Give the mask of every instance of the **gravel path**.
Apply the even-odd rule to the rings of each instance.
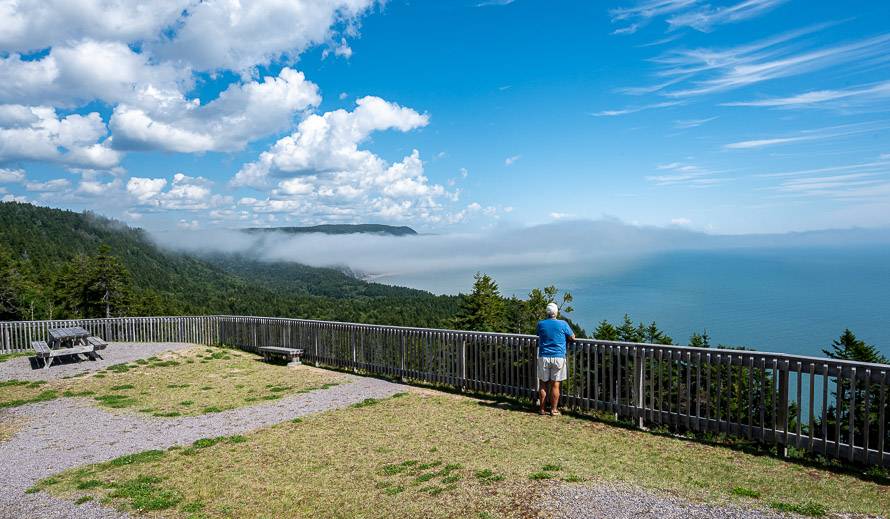
[[[83,356],[77,356],[57,357],[48,369],[42,369],[42,361],[33,361],[27,357],[19,357],[0,363],[0,381],[13,379],[22,380],[50,380],[73,376],[78,374],[101,370],[111,365],[123,363],[153,356],[161,352],[184,349],[197,346],[191,343],[135,343],[117,342],[110,343],[106,349],[99,352],[103,359],[94,361],[85,360]]]
[[[606,518],[611,519],[703,519],[721,518],[734,519],[738,518],[773,519],[800,517],[795,514],[781,514],[773,511],[742,508],[737,506],[722,506],[697,503],[664,493],[657,494],[627,485],[615,483],[567,484],[555,483],[546,490],[542,500],[541,507],[544,517],[555,519]]]
[[[1,418],[26,418],[25,427],[6,442],[0,442],[0,469],[2,489],[0,493],[0,518],[110,518],[127,517],[118,512],[91,502],[78,506],[69,501],[57,499],[45,493],[25,494],[25,490],[42,478],[73,467],[104,461],[126,454],[152,449],[164,449],[176,445],[187,445],[201,438],[237,434],[272,425],[300,416],[343,407],[370,398],[383,398],[404,390],[405,386],[373,378],[347,375],[351,382],[329,388],[248,407],[194,417],[160,418],[129,414],[115,414],[91,405],[88,399],[65,398],[8,409]],[[106,361],[80,363],[95,369],[101,369],[100,362],[112,364],[150,356],[161,351],[187,347],[193,345],[139,345],[140,356],[132,356],[137,350],[127,351],[116,344],[109,352],[120,349],[115,355],[106,355]],[[0,378],[23,378],[24,369],[5,369]],[[52,372],[60,368],[55,366],[46,371]]]

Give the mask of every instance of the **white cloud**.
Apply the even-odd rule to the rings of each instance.
[[[14,52],[25,52],[38,50],[75,40],[86,38],[124,42],[145,40],[156,38],[161,30],[171,25],[181,16],[184,9],[196,0],[167,0],[160,2],[144,2],[132,0],[19,0],[0,2],[0,19],[4,20],[0,32],[0,48]]]
[[[645,176],[646,180],[653,183],[657,186],[675,186],[679,185],[697,188],[703,188],[710,187],[731,179],[726,177],[721,177],[718,173],[694,164],[674,162],[673,163],[658,165],[656,169],[662,172],[656,175]]]
[[[687,226],[691,225],[692,221],[690,219],[683,217],[679,217],[675,218],[671,218],[671,225],[680,226]]]
[[[26,190],[33,192],[58,192],[67,190],[71,184],[69,180],[65,179],[55,179],[44,182],[30,182],[25,184]]]
[[[837,107],[844,107],[855,106],[860,103],[875,101],[890,97],[890,80],[876,83],[843,89],[831,90],[832,89],[810,91],[786,97],[723,103],[723,106],[767,107],[782,108],[795,108],[816,106]],[[844,103],[836,103],[840,100]]]
[[[676,50],[653,60],[664,67],[659,74],[663,76],[685,76],[693,78],[690,86],[664,93],[672,97],[685,97],[723,92],[766,81],[799,75],[841,64],[854,63],[885,55],[890,51],[890,33],[844,43],[807,50],[801,50],[801,43],[792,41],[802,36],[824,29],[824,24],[782,34],[754,43],[721,50],[708,49]]]
[[[521,155],[516,155],[508,157],[504,160],[504,164],[507,166],[511,166],[521,158]]]
[[[755,149],[770,146],[829,139],[840,139],[850,136],[865,133],[880,132],[890,129],[890,125],[877,122],[869,122],[865,123],[856,123],[815,129],[803,130],[796,135],[770,138],[757,139],[734,142],[723,146],[727,149]]]
[[[674,128],[681,129],[688,129],[697,127],[717,119],[719,117],[715,117],[699,119],[674,120]]]
[[[140,99],[136,105],[122,104],[116,107],[110,122],[116,149],[157,149],[182,152],[225,151],[240,150],[251,140],[289,128],[296,113],[317,105],[321,102],[317,86],[306,80],[303,73],[284,67],[277,77],[267,77],[261,82],[255,81],[232,85],[207,105],[201,106],[197,100],[187,100],[183,97],[173,98],[151,108],[146,108],[150,103]]]
[[[181,218],[177,224],[178,228],[186,230],[196,230],[200,228],[200,224],[197,220],[193,220],[189,221]]]
[[[681,104],[681,101],[666,101],[645,105],[626,108],[622,109],[604,110],[590,114],[597,117],[610,117],[630,114],[652,109],[666,108]]]
[[[160,58],[186,62],[199,70],[229,69],[239,71],[246,71],[258,65],[267,64],[282,57],[291,61],[310,46],[332,41],[337,26],[346,26],[347,32],[355,21],[376,4],[375,0],[295,0],[284,2],[273,0],[263,0],[251,2],[201,2],[193,6],[180,21],[173,38],[149,44],[150,51]]]
[[[247,199],[255,212],[288,213],[305,217],[321,217],[338,220],[372,217],[394,220],[416,218],[434,221],[441,218],[439,198],[449,196],[441,185],[432,184],[425,175],[423,163],[417,150],[394,164],[359,146],[374,132],[395,129],[405,132],[428,125],[428,116],[376,97],[364,97],[356,101],[356,107],[352,112],[341,109],[319,115],[310,115],[299,124],[295,133],[279,140],[255,162],[245,164],[233,179],[232,184],[270,190],[267,200]]]
[[[26,180],[25,172],[20,169],[14,169],[0,168],[0,183],[22,183]]]
[[[128,180],[126,188],[127,192],[138,200],[141,204],[150,204],[162,191],[167,184],[167,180],[163,178],[155,178],[157,179],[147,178],[133,177]]]
[[[618,8],[610,10],[611,19],[613,23],[621,22],[629,24],[625,26],[617,29],[612,34],[632,34],[652,19],[680,11],[695,5],[698,0],[645,0],[637,3],[635,6],[627,8]]]
[[[513,3],[516,0],[485,0],[476,4],[477,7],[498,6],[505,6]]]
[[[52,48],[46,56],[36,60],[23,60],[19,54],[12,54],[6,58],[0,58],[0,73],[5,79],[0,85],[0,102],[34,105],[41,104],[71,107],[97,99],[113,104],[121,102],[134,102],[139,99],[155,98],[159,103],[172,96],[176,96],[181,88],[190,86],[190,69],[183,67],[178,68],[168,63],[152,63],[149,55],[133,51],[126,43],[83,40],[69,45]]]
[[[55,162],[73,166],[101,169],[108,169],[119,165],[121,155],[108,147],[108,140],[102,140],[107,131],[99,114],[95,111],[86,115],[74,114],[59,119],[54,108],[44,106],[26,107],[18,105],[0,107],[0,117],[5,118],[6,126],[0,125],[0,162],[19,160],[33,160]]]
[[[0,201],[5,202],[10,202],[27,203],[29,199],[25,196],[17,196],[10,194],[5,194]]]
[[[176,173],[169,184],[169,189],[164,190],[168,185],[168,181],[163,178],[146,178],[134,177],[129,179],[126,188],[127,192],[136,204],[168,210],[182,210],[193,211],[210,209],[233,204],[234,200],[230,197],[212,194],[213,183],[204,177],[193,177],[180,173]]]
[[[698,9],[675,15],[668,19],[668,23],[672,28],[683,27],[690,27],[703,32],[710,32],[715,25],[740,22],[761,15],[788,1],[786,0],[745,0],[736,4],[727,6],[713,8],[709,5],[705,5]]]

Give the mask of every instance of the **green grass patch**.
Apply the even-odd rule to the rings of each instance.
[[[360,402],[355,403],[350,406],[353,408],[361,408],[373,406],[381,401],[380,399],[368,398]]]
[[[123,412],[138,411],[160,417],[193,416],[208,412],[217,412],[252,403],[247,397],[256,397],[258,402],[272,400],[345,380],[342,374],[307,367],[289,368],[256,362],[256,357],[244,354],[226,354],[215,360],[211,367],[201,367],[185,362],[201,352],[204,348],[190,348],[161,354],[143,362],[123,363],[110,366],[101,373],[89,374],[77,379],[42,381],[9,380],[0,382],[0,408],[14,407],[62,397],[93,397],[98,406]],[[151,369],[159,365],[164,369]]]
[[[549,472],[539,471],[533,473],[529,475],[529,479],[534,480],[545,480],[555,478],[556,476]]]
[[[174,491],[161,487],[162,478],[153,476],[139,476],[133,479],[122,482],[109,494],[109,498],[123,500],[128,503],[131,509],[139,511],[153,511],[169,509],[174,507],[182,501],[182,497]]]
[[[85,495],[76,499],[74,502],[75,505],[80,505],[93,500],[95,498],[91,495]]]
[[[161,459],[166,455],[165,451],[159,450],[149,450],[138,453],[126,455],[113,459],[107,462],[107,465],[111,467],[117,467],[141,464],[157,461]]]
[[[760,492],[755,490],[743,487],[734,487],[731,492],[735,495],[739,496],[752,498],[756,499],[760,498],[761,494]]]
[[[609,481],[667,493],[698,502],[720,504],[735,500],[741,506],[751,506],[750,499],[730,492],[733,488],[758,489],[762,504],[781,503],[784,510],[813,515],[829,510],[835,514],[885,515],[890,506],[888,487],[865,477],[723,448],[719,446],[613,426],[567,415],[558,420],[542,420],[536,415],[457,396],[412,393],[403,398],[381,400],[371,407],[342,409],[303,417],[299,425],[277,425],[246,434],[247,444],[209,438],[209,446],[180,449],[154,461],[127,466],[93,465],[81,480],[95,479],[116,485],[142,476],[162,478],[152,483],[154,490],[171,492],[183,500],[164,515],[185,514],[180,507],[198,500],[206,505],[199,513],[211,517],[421,517],[428,519],[480,516],[496,512],[497,517],[535,517],[541,511],[530,507],[543,482],[529,477],[540,472],[560,484],[581,481]],[[59,476],[64,481],[45,490],[72,499],[87,493],[101,499],[109,494],[110,488],[76,489],[77,478],[71,470]],[[117,507],[130,507],[124,498],[111,501]],[[233,361],[214,360],[214,368]],[[255,387],[262,392],[269,380]]]
[[[0,354],[0,363],[5,362],[17,358],[30,356],[30,352],[15,352],[9,353]]]
[[[823,505],[810,502],[801,504],[797,504],[782,502],[770,502],[770,507],[778,511],[789,513],[794,513],[807,516],[816,517],[821,517],[826,515],[829,511]]]

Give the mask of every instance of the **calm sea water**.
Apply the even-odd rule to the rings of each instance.
[[[525,295],[531,287],[553,284],[573,292],[575,311],[571,316],[591,333],[601,319],[619,321],[626,312],[636,321],[655,322],[679,343],[685,344],[693,331],[708,330],[713,345],[747,346],[759,350],[821,356],[821,351],[848,326],[860,338],[879,347],[884,354],[890,356],[890,247],[857,247],[851,248],[738,249],[715,251],[674,252],[633,259],[602,269],[591,265],[587,271],[606,271],[600,274],[584,274],[584,266],[570,269],[583,274],[562,274],[546,268],[518,271],[489,272],[500,282],[503,294]],[[468,291],[472,276],[464,273],[459,276],[438,275],[433,279],[412,278],[394,281],[439,292]]]

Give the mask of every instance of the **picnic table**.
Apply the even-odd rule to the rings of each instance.
[[[31,346],[35,350],[37,358],[44,359],[44,369],[48,368],[54,357],[84,354],[93,361],[99,356],[97,351],[105,348],[108,344],[100,338],[91,336],[89,331],[81,327],[67,327],[48,330],[48,341],[32,341]]]
[[[76,346],[81,346],[86,344],[86,339],[91,335],[88,331],[81,327],[67,327],[65,328],[50,329],[48,332],[50,340],[50,347],[56,349],[64,347],[70,348]]]

